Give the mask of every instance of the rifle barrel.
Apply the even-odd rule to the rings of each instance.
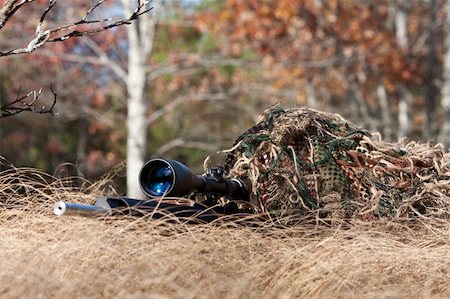
[[[60,201],[55,204],[54,209],[54,213],[59,216],[63,215],[70,216],[96,216],[109,213],[107,209],[98,206],[92,205],[87,205],[75,203],[71,203]]]

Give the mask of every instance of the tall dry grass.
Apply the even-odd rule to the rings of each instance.
[[[70,178],[58,179],[32,169],[19,169],[10,167],[0,173],[0,297],[5,298],[96,298],[100,297],[129,298],[294,298],[298,297],[325,298],[396,298],[400,297],[427,298],[450,298],[450,221],[422,219],[405,223],[383,222],[353,222],[331,227],[314,223],[288,228],[279,228],[269,225],[247,227],[226,221],[202,225],[191,225],[144,218],[109,217],[100,219],[55,216],[52,212],[53,203],[60,200],[90,203],[95,195],[112,191],[106,182],[87,184],[81,188],[72,187]]]

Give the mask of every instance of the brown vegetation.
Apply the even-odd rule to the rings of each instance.
[[[400,222],[375,221],[371,222],[355,221],[334,227],[328,227],[312,223],[284,229],[267,225],[257,228],[244,227],[227,221],[203,225],[190,225],[143,218],[114,218],[96,219],[54,216],[51,209],[55,201],[62,200],[90,203],[94,195],[110,191],[107,183],[86,184],[82,189],[71,187],[70,179],[56,179],[32,169],[18,169],[11,166],[0,174],[0,265],[0,293],[2,297],[32,297],[37,298],[60,297],[110,297],[131,298],[154,297],[187,298],[214,298],[333,297],[358,298],[403,297],[442,298],[450,296],[450,221],[434,219],[419,219]]]

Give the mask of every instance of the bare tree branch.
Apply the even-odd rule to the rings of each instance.
[[[203,58],[194,65],[188,66],[181,64],[165,65],[155,68],[149,68],[146,70],[148,75],[148,81],[152,81],[157,79],[165,75],[177,74],[178,75],[187,75],[201,71],[209,68],[230,65],[237,66],[241,66],[245,63],[250,64],[241,59],[225,59],[221,58],[211,59],[205,59]]]
[[[75,22],[50,29],[44,30],[44,22],[48,14],[56,5],[58,0],[50,0],[48,6],[42,14],[39,21],[36,26],[35,37],[30,41],[26,47],[4,51],[0,51],[0,57],[4,56],[27,53],[30,53],[49,42],[57,42],[66,40],[70,38],[90,35],[124,25],[130,24],[140,16],[150,11],[153,8],[148,6],[151,0],[137,0],[137,5],[133,12],[126,18],[115,21],[109,18],[103,19],[89,19],[95,10],[99,8],[107,0],[99,0],[90,7],[82,18]],[[0,10],[0,30],[4,27],[8,20],[25,4],[35,0],[8,0]],[[91,29],[83,29],[83,25],[93,25],[99,25]]]
[[[58,53],[52,50],[42,49],[39,51],[39,55],[49,57],[53,57],[57,55],[61,60],[69,62],[73,62],[82,64],[86,64],[102,66],[109,68],[124,82],[126,81],[126,76],[127,76],[126,72],[119,64],[108,57],[106,53],[97,47],[101,52],[97,53],[97,49],[93,49],[88,43],[88,45],[92,50],[98,54],[96,55],[91,55],[83,56],[74,54],[64,53]]]
[[[218,146],[214,144],[202,142],[193,141],[189,141],[179,138],[177,138],[163,145],[159,148],[157,149],[153,155],[154,157],[158,157],[163,156],[172,149],[181,147],[186,148],[191,148],[203,150],[209,152],[213,152],[218,150]]]
[[[21,97],[21,89],[19,89],[16,99],[4,105],[0,106],[0,118],[3,118],[15,115],[24,112],[29,112],[41,114],[50,114],[54,116],[58,113],[53,110],[56,104],[57,99],[57,95],[51,87],[50,89],[53,95],[53,100],[52,105],[48,108],[44,105],[37,109],[35,105],[42,92],[42,89],[31,91],[25,95]]]
[[[224,93],[220,92],[216,93],[204,94],[196,95],[180,96],[176,98],[162,107],[156,110],[147,117],[145,121],[145,125],[148,126],[156,121],[160,118],[166,115],[171,112],[184,103],[191,101],[218,101],[225,100],[229,99],[232,95],[236,95],[239,91],[239,88],[233,88]]]
[[[7,21],[25,4],[31,2],[35,1],[33,0],[7,0],[6,2],[0,10],[0,30],[4,27]]]
[[[72,23],[60,25],[54,28],[45,29],[44,24],[49,13],[57,4],[58,0],[49,0],[48,6],[45,9],[36,25],[35,34],[34,38],[30,41],[26,47],[12,49],[5,51],[0,51],[0,57],[26,53],[30,53],[50,42],[59,42],[74,37],[88,36],[100,32],[124,25],[128,25],[153,8],[148,5],[153,0],[137,0],[133,11],[129,11],[128,17],[114,21],[110,18],[97,18],[93,17],[94,11],[98,10],[107,0],[98,0],[90,6],[79,20]],[[26,111],[35,113],[55,115],[54,108],[56,101],[56,93],[51,89],[54,96],[53,102],[50,108],[43,106],[39,109],[35,107],[35,104],[41,94],[42,89],[36,91],[32,91],[22,97],[20,89],[15,100],[0,107],[0,118],[12,116]],[[0,30],[3,29],[12,16],[27,4],[36,0],[7,0],[0,8]],[[126,72],[116,64],[111,64],[111,60],[103,53],[91,43],[90,46],[99,56],[100,64],[109,65],[118,76],[124,81],[126,77]],[[94,27],[84,27],[87,25],[94,25]]]
[[[86,42],[87,44],[98,56],[97,60],[100,60],[100,64],[106,65],[107,66],[124,82],[126,82],[127,78],[127,72],[115,61],[109,58],[109,57],[92,39],[88,38],[86,38]]]

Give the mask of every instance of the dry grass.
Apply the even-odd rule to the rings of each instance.
[[[52,214],[52,206],[56,201],[65,200],[88,203],[94,196],[106,191],[107,183],[87,184],[81,189],[71,187],[69,179],[57,180],[31,169],[11,169],[0,172],[0,296],[4,298],[56,298],[88,297],[149,298],[155,297],[182,298],[270,298],[276,297],[365,298],[401,297],[450,298],[450,221],[422,219],[405,223],[381,222],[354,222],[338,228],[312,224],[282,229],[267,225],[257,228],[239,226],[229,222],[203,225],[172,224],[157,220],[117,218],[97,219],[66,217],[57,217]]]

